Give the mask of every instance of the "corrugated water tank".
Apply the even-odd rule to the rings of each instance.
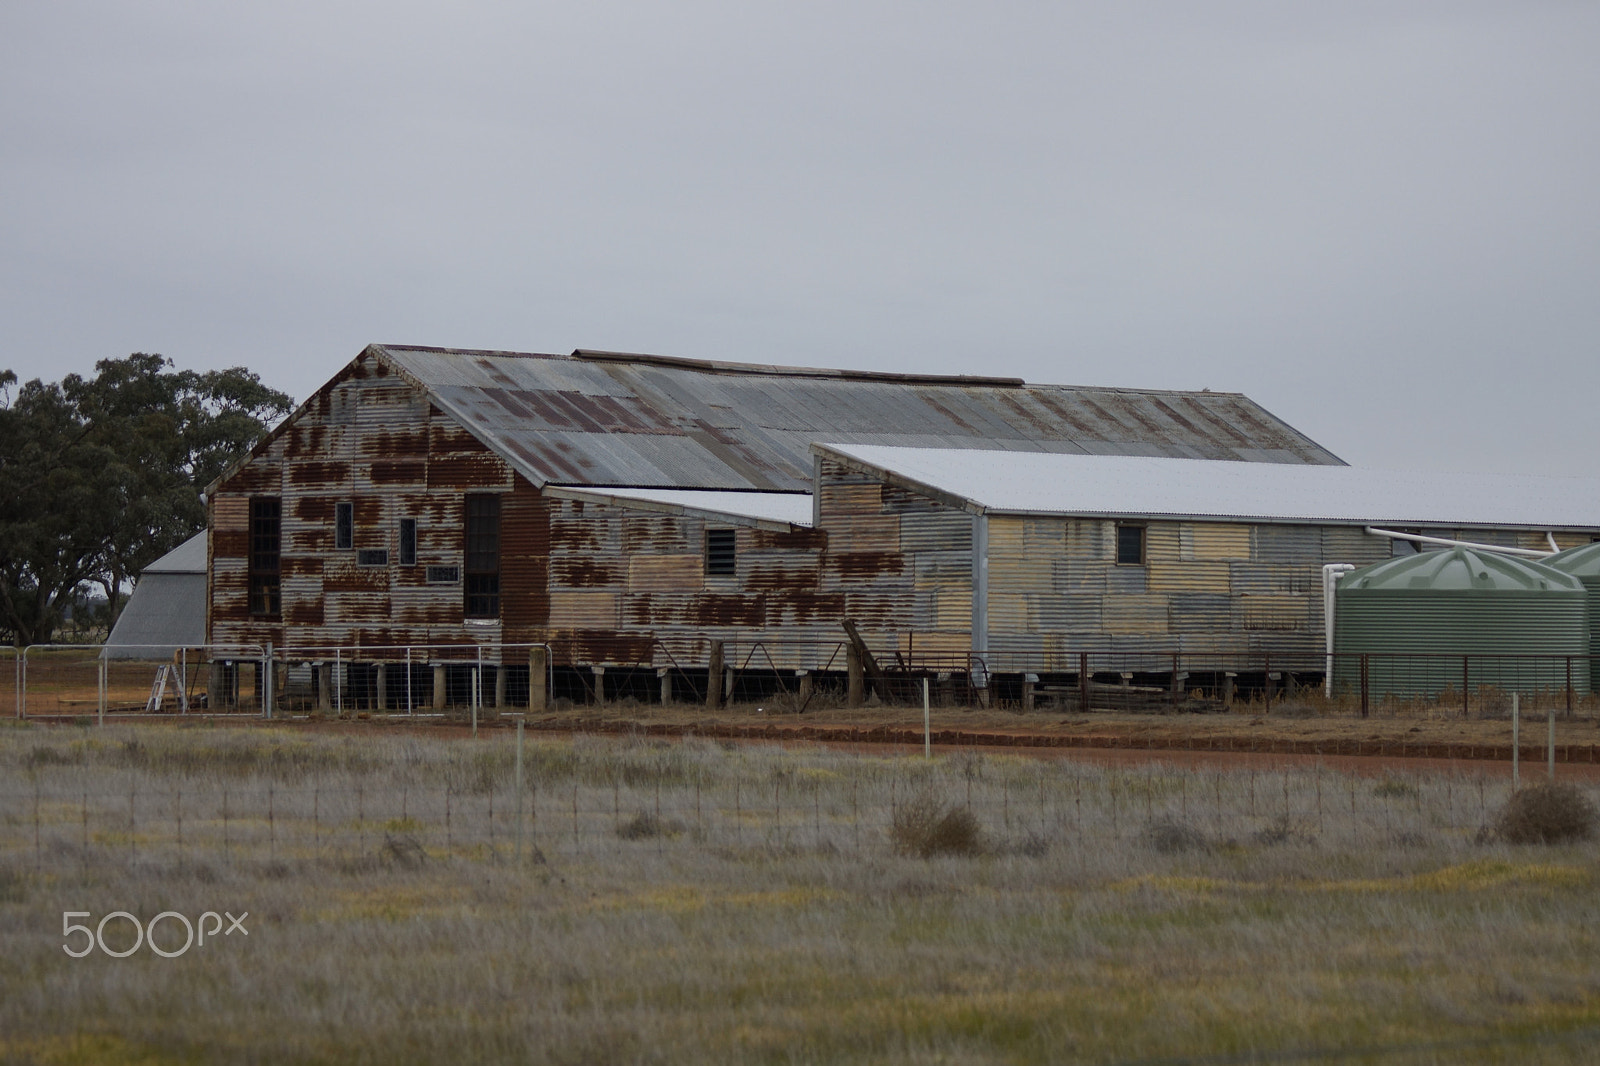
[[[1568,656],[1588,656],[1590,643],[1587,589],[1577,578],[1542,564],[1491,552],[1456,547],[1384,561],[1346,574],[1335,588],[1335,692],[1359,692],[1360,662],[1356,653],[1368,653],[1368,691],[1371,698],[1433,696],[1446,688],[1478,690],[1485,686],[1521,692],[1562,689],[1568,682]],[[1571,668],[1571,682],[1578,692],[1589,691],[1590,675],[1581,657]]]
[[[1600,605],[1600,541],[1570,549],[1541,560],[1542,564],[1577,578],[1582,582],[1588,591],[1588,618],[1590,630],[1589,673],[1591,690],[1600,691]]]

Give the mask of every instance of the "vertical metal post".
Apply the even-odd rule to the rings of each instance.
[[[272,642],[268,641],[265,647],[264,656],[261,662],[261,669],[265,671],[261,678],[262,690],[262,716],[268,720],[273,717],[274,696],[273,691],[274,683],[274,647]]]
[[[189,711],[187,689],[187,647],[180,649],[179,703],[180,707],[180,713],[186,715]]]
[[[481,691],[483,672],[483,647],[479,644],[476,648],[477,660],[477,670],[473,677],[474,707],[481,707],[483,703]]]
[[[102,655],[98,664],[98,698],[97,702],[98,714],[98,725],[103,727],[106,710],[108,690],[108,662]]]
[[[1270,653],[1264,656],[1264,687],[1265,705],[1269,712],[1273,701],[1274,689],[1270,658]]]
[[[516,724],[515,783],[516,811],[516,832],[515,855],[516,861],[520,864],[523,852],[523,753],[524,719],[519,717]]]
[[[471,690],[469,702],[471,717],[472,738],[476,739],[478,731],[478,683],[479,677],[478,668],[474,667],[471,672]]]
[[[1566,680],[1565,691],[1566,715],[1569,720],[1574,716],[1574,694],[1572,678],[1572,656],[1568,655],[1565,662]]]
[[[406,700],[408,716],[414,716],[414,710],[411,647],[407,645],[406,652]]]
[[[1462,696],[1463,702],[1462,706],[1463,718],[1470,718],[1469,699],[1469,668],[1470,656],[1463,655],[1462,686]]]
[[[343,675],[341,649],[335,647],[335,659],[333,684],[336,713],[341,717],[343,713],[342,700],[342,685]]]
[[[929,679],[925,676],[922,680],[922,686],[924,721],[925,759],[931,759],[931,731],[930,706]]]
[[[1556,718],[1554,704],[1547,707],[1547,778],[1552,784],[1555,780],[1555,724]]]
[[[1175,708],[1181,703],[1180,654],[1179,652],[1174,652],[1172,656],[1172,671],[1170,691],[1170,702]]]
[[[1089,657],[1087,652],[1079,654],[1078,681],[1079,679],[1080,712],[1087,713],[1090,709],[1090,683],[1088,670],[1089,664]]]
[[[1512,693],[1512,778],[1514,791],[1520,787],[1520,698],[1518,693]]]

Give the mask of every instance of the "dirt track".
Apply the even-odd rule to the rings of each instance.
[[[1511,723],[1504,719],[1323,717],[1248,714],[1164,715],[1101,713],[1064,718],[1001,712],[939,709],[933,716],[932,741],[936,751],[963,749],[1118,763],[1152,761],[1198,766],[1319,764],[1360,772],[1380,773],[1398,766],[1507,774],[1511,772]],[[923,746],[921,711],[907,708],[826,709],[801,716],[734,707],[712,715],[699,708],[667,708],[625,705],[528,717],[530,731],[563,734],[583,733],[671,738],[693,736],[745,742],[812,743],[864,751],[920,751]],[[176,721],[268,725],[357,734],[398,729],[445,736],[467,735],[471,729],[459,714],[448,717],[395,715],[335,720],[288,716],[268,722],[254,716],[192,716]],[[1600,780],[1600,723],[1591,718],[1556,721],[1556,759],[1560,776]],[[1544,774],[1549,722],[1543,717],[1523,720],[1519,744],[1525,777]],[[488,715],[480,725],[485,731],[510,727],[513,717]],[[128,723],[176,720],[118,713],[107,720]]]

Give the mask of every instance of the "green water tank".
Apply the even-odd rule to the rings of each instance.
[[[1542,564],[1578,578],[1588,590],[1588,618],[1590,631],[1589,672],[1591,690],[1600,691],[1600,605],[1600,541],[1567,550],[1541,560]]]
[[[1460,547],[1392,559],[1347,573],[1335,586],[1334,691],[1359,692],[1360,662],[1356,653],[1368,653],[1368,694],[1373,698],[1433,697],[1446,688],[1479,690],[1488,685],[1510,692],[1555,691],[1568,685],[1569,656],[1587,657],[1590,648],[1589,595],[1583,583],[1571,575],[1527,559]],[[1589,691],[1590,675],[1585,657],[1570,665],[1572,687],[1581,692]]]

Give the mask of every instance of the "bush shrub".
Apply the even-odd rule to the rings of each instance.
[[[1505,842],[1516,844],[1555,844],[1588,839],[1593,836],[1597,814],[1594,806],[1577,786],[1564,783],[1553,783],[1520,789],[1514,793],[1501,811],[1495,823],[1495,834]]]
[[[624,840],[643,840],[661,837],[671,838],[680,835],[685,827],[676,820],[658,818],[653,812],[641,811],[630,820],[616,828],[617,835]]]
[[[1202,832],[1186,823],[1172,819],[1162,819],[1149,824],[1140,833],[1140,841],[1161,854],[1174,854],[1207,849],[1211,844]]]
[[[891,827],[891,837],[898,851],[924,858],[940,855],[975,855],[985,851],[984,833],[978,821],[968,808],[953,804],[947,806],[931,793],[924,793],[895,809]]]

